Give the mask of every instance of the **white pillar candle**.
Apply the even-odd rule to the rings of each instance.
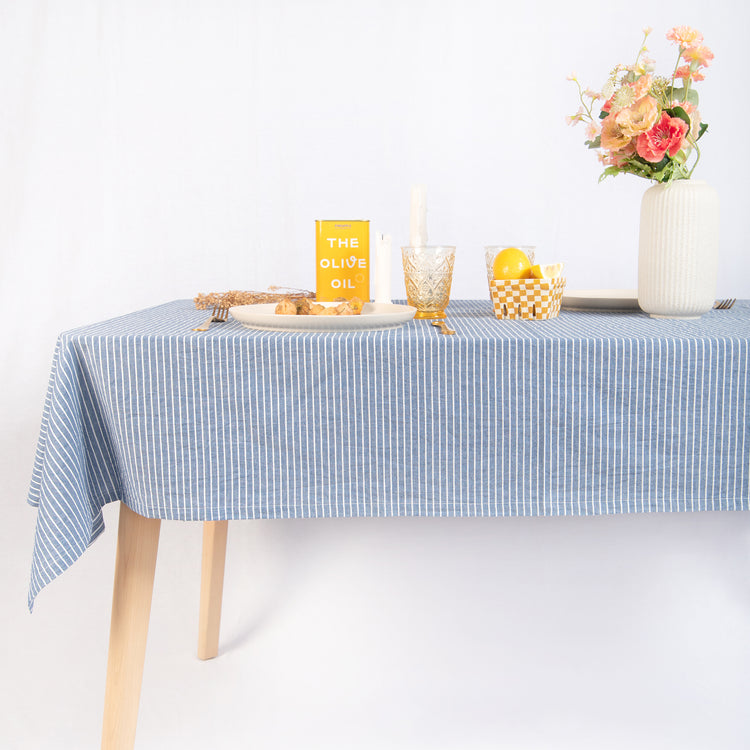
[[[426,191],[424,186],[412,186],[411,191],[410,232],[410,246],[417,247],[427,245],[427,220]]]
[[[391,237],[378,232],[376,235],[376,247],[375,260],[376,264],[375,273],[375,281],[374,302],[391,304]]]

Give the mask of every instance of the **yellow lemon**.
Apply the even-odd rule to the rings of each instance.
[[[508,247],[499,252],[494,261],[493,268],[493,275],[495,279],[519,279],[530,278],[531,263],[527,255],[520,249],[513,247]]]
[[[531,267],[531,277],[539,279],[550,279],[559,277],[563,268],[563,263],[556,263],[554,264],[540,265],[538,264]]]

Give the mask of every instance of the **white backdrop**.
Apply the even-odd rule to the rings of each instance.
[[[722,209],[720,296],[750,297],[744,125],[750,120],[746,46],[750,9],[732,0],[667,0],[640,8],[592,1],[386,0],[244,0],[70,0],[63,2],[0,0],[0,282],[7,317],[2,328],[2,507],[10,519],[3,529],[5,607],[23,610],[33,529],[34,512],[23,506],[55,338],[64,329],[200,292],[264,288],[272,284],[314,288],[314,219],[368,218],[373,230],[393,235],[393,296],[404,294],[397,248],[408,240],[409,186],[421,183],[427,187],[429,239],[458,247],[453,297],[484,297],[483,245],[508,241],[537,245],[539,261],[565,261],[569,287],[635,287],[639,201],[649,183],[627,176],[597,184],[600,166],[583,144],[584,132],[564,124],[577,107],[576,88],[564,78],[574,69],[582,81],[598,89],[613,64],[634,59],[645,24],[655,27],[650,44],[659,72],[670,72],[675,57],[663,34],[676,23],[699,27],[716,56],[700,89],[702,113],[709,126],[697,175],[718,188]],[[670,721],[699,722],[689,700],[699,701],[707,675],[745,689],[749,654],[739,638],[727,641],[728,656],[716,674],[710,658],[688,684],[696,687],[684,707],[671,705]],[[747,521],[729,514],[714,518],[716,569],[747,569]],[[723,703],[724,749],[750,745],[747,720]],[[716,611],[717,624],[734,617],[750,626],[747,589],[738,587]],[[706,518],[689,517],[665,523],[680,544],[701,534]],[[576,744],[534,739],[520,727],[514,747],[588,747],[579,734]],[[627,520],[597,527],[615,550],[622,546]],[[34,616],[37,640],[48,636],[45,626],[46,591]],[[549,554],[575,566],[576,547],[553,545]],[[13,615],[14,638],[27,638],[28,616]],[[623,557],[635,575],[650,580],[654,570]],[[18,746],[52,748],[30,730]],[[541,551],[521,539],[516,552],[533,560]],[[33,679],[55,674],[55,663],[39,665]],[[656,718],[649,716],[638,736],[642,748]],[[679,748],[709,747],[689,742],[701,733],[687,732]],[[569,595],[586,598],[571,580]]]

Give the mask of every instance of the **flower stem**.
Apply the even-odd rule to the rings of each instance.
[[[670,97],[670,101],[666,104],[671,105],[671,103],[674,98],[674,88],[676,72],[679,67],[681,58],[685,49],[680,46],[678,50],[678,55],[674,70],[672,76],[671,82]],[[686,81],[686,91],[688,84]]]
[[[583,95],[583,90],[578,79],[575,82],[578,88],[579,96],[580,101],[588,116],[591,121],[595,120],[594,119],[590,107],[586,102]]]
[[[692,79],[689,77],[685,79],[684,92],[684,96],[683,100],[685,103],[689,102],[688,95],[690,90],[691,82]]]
[[[696,159],[694,163],[687,176],[687,179],[690,179],[700,159],[701,154],[700,149],[696,142],[693,138],[689,138],[689,141],[694,148],[696,152]]]
[[[633,71],[637,68],[640,58],[644,51],[647,51],[645,44],[650,31],[645,31],[641,47],[636,58],[635,62],[633,66]]]

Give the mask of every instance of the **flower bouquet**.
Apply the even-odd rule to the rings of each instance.
[[[670,78],[654,75],[654,61],[647,56],[646,40],[652,29],[645,27],[643,42],[634,63],[628,66],[618,64],[611,72],[601,92],[582,88],[574,73],[569,77],[578,87],[580,102],[579,110],[567,119],[570,124],[586,123],[587,147],[600,150],[599,159],[606,166],[599,180],[612,175],[628,173],[661,183],[690,178],[700,157],[698,141],[708,129],[698,110],[698,95],[693,84],[704,79],[704,71],[714,57],[712,51],[703,44],[703,34],[687,26],[677,26],[668,32],[666,38],[678,46],[677,62]],[[695,157],[691,167],[687,164],[694,151]]]

